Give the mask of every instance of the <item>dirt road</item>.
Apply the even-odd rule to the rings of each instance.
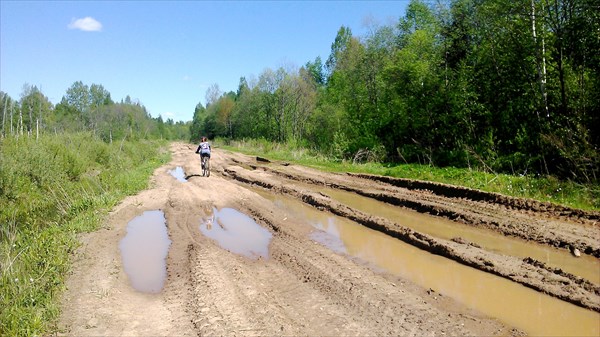
[[[484,314],[463,302],[373,265],[344,251],[338,251],[314,240],[315,227],[257,193],[257,189],[269,194],[293,199],[327,214],[334,214],[418,248],[425,254],[430,253],[474,270],[516,283],[583,309],[594,320],[600,307],[600,288],[595,281],[548,265],[539,260],[499,254],[462,238],[444,239],[422,233],[375,214],[370,214],[348,206],[318,191],[318,187],[327,187],[418,211],[505,236],[528,240],[557,249],[577,249],[593,264],[600,258],[599,213],[585,212],[439,185],[359,175],[331,174],[284,163],[271,163],[217,149],[213,153],[211,178],[200,177],[199,160],[190,144],[172,144],[173,162],[156,170],[149,189],[127,198],[112,211],[102,229],[82,237],[82,246],[77,252],[74,269],[68,280],[60,326],[65,335],[89,336],[126,335],[396,335],[519,335],[525,332],[504,320]],[[131,220],[149,210],[161,210],[164,214],[170,245],[166,262],[166,280],[160,293],[147,293],[134,289],[124,267],[119,243],[128,234],[127,227]],[[268,256],[249,257],[228,249],[206,235],[212,228],[226,228],[215,215],[222,209],[230,209],[247,215],[268,233]],[[169,171],[177,167],[183,168],[188,182],[179,182]],[[250,240],[250,233],[241,238]]]

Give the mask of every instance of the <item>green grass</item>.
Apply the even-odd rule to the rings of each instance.
[[[160,151],[164,143],[143,141],[106,144],[88,133],[51,136],[43,136],[38,139],[25,137],[0,139],[0,255],[1,273],[0,284],[0,336],[13,336],[47,335],[56,331],[56,324],[60,311],[60,295],[64,287],[64,279],[70,268],[70,255],[78,245],[77,234],[96,230],[109,210],[124,197],[147,187],[149,177],[155,168],[168,161],[169,151]]]
[[[414,164],[400,164],[396,165],[375,163],[354,164],[348,161],[336,161],[319,154],[315,154],[305,149],[278,144],[260,140],[225,142],[217,140],[216,144],[226,149],[243,152],[247,154],[261,156],[272,159],[293,162],[331,172],[342,172],[365,173],[420,180],[438,182],[467,187],[490,192],[500,193],[504,195],[550,202],[574,208],[589,210],[600,210],[600,185],[584,185],[569,181],[561,181],[551,176],[542,176],[538,177],[525,175],[492,174],[472,169],[448,167],[443,168]]]

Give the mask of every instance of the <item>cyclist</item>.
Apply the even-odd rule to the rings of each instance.
[[[211,156],[211,146],[208,142],[208,141],[206,137],[202,137],[201,142],[198,147],[195,153],[200,154],[201,158],[201,164],[202,162],[203,157],[206,157],[210,158]]]

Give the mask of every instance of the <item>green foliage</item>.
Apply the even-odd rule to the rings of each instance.
[[[227,140],[220,138],[216,138],[214,144],[225,149],[229,149],[253,155],[268,157],[277,160],[289,160],[299,162],[326,160],[325,157],[318,152],[308,150],[300,145],[291,143],[277,143],[264,139]]]
[[[600,80],[597,61],[600,51],[597,37],[598,11],[592,0],[562,0],[551,3],[541,0],[528,2],[456,0],[431,5],[421,0],[412,0],[397,24],[371,28],[365,37],[353,36],[349,28],[343,26],[338,30],[324,68],[319,57],[298,70],[266,69],[256,82],[249,83],[242,77],[237,95],[228,96],[214,90],[206,93],[213,103],[195,124],[205,135],[235,139],[258,138],[285,144],[305,144],[310,148],[339,160],[415,163],[430,166],[449,166],[473,169],[489,173],[530,174],[551,175],[593,185],[600,179]],[[226,101],[233,110],[221,108]]]
[[[87,112],[90,106],[90,101],[91,99],[88,85],[84,85],[82,81],[76,81],[67,89],[66,94],[63,98],[63,101],[68,105],[72,107],[81,113]]]
[[[348,43],[352,37],[352,33],[350,28],[342,26],[338,31],[334,41],[331,46],[331,54],[326,62],[325,66],[330,76],[336,70],[337,66],[338,59],[340,55],[347,47]]]
[[[320,57],[321,56],[317,56],[314,62],[310,62],[310,61],[306,63],[305,68],[312,79],[318,86],[320,86],[324,85],[326,80],[325,77],[324,70],[324,66]]]
[[[194,111],[193,118],[192,122],[190,126],[190,141],[195,143],[199,142],[202,136],[202,133],[206,111],[206,110],[201,103],[198,103]]]
[[[346,136],[341,132],[339,131],[334,133],[332,146],[331,153],[335,159],[341,160],[349,156],[348,155],[350,146],[350,142]]]
[[[452,167],[437,168],[429,165],[413,164],[383,164],[375,162],[369,162],[358,164],[352,161],[324,157],[319,153],[296,147],[292,147],[285,144],[276,144],[263,140],[245,140],[243,141],[230,141],[222,147],[252,155],[257,155],[271,159],[292,162],[332,172],[342,172],[365,173],[437,182],[472,188],[490,192],[500,193],[504,195],[546,201],[580,209],[595,210],[600,210],[600,186],[592,184],[581,184],[571,181],[563,181],[551,176],[540,176],[517,174],[513,175],[507,174],[488,173],[476,170]]]
[[[25,86],[20,102],[0,94],[2,135],[32,136],[34,132],[92,131],[107,142],[129,139],[189,139],[196,142],[202,136],[236,139],[261,138],[280,143],[306,144],[310,148],[339,159],[354,159],[366,154],[374,160],[472,168],[491,173],[516,173],[549,175],[585,183],[597,183],[600,175],[600,43],[598,37],[600,22],[596,0],[508,1],[453,0],[434,4],[420,0],[411,0],[404,15],[393,24],[371,27],[365,36],[356,36],[345,26],[340,27],[331,45],[331,52],[324,65],[319,57],[300,68],[265,69],[255,81],[241,77],[237,92],[223,93],[215,83],[206,92],[206,107],[197,104],[191,123],[181,123],[150,117],[144,106],[128,97],[116,105],[102,85],[74,82],[60,103],[53,107],[36,87]]]
[[[155,168],[167,161],[167,152],[159,152],[162,143],[145,141],[114,143],[108,144],[89,133],[53,135],[43,135],[38,139],[26,137],[18,138],[9,137],[0,140],[0,261],[2,268],[0,282],[0,331],[6,336],[24,336],[48,334],[57,329],[55,325],[59,312],[59,301],[65,276],[69,269],[69,255],[77,246],[76,234],[97,229],[104,214],[124,196],[146,188],[149,176]]]
[[[194,134],[204,135],[210,138],[220,137],[237,138],[263,138],[280,142],[291,142],[300,143],[304,142],[309,133],[310,120],[315,110],[318,84],[315,80],[314,74],[304,68],[291,72],[281,68],[276,71],[267,68],[261,75],[257,83],[249,84],[241,77],[238,92],[221,93],[216,91],[215,87],[208,88],[207,95],[211,102],[206,109],[197,111],[194,117]]]
[[[335,156],[350,159],[366,149],[373,151],[383,144],[388,160],[441,166],[448,165],[477,168],[490,172],[554,174],[559,177],[586,182],[597,182],[600,174],[598,146],[600,88],[595,64],[581,62],[596,58],[599,53],[596,39],[589,36],[597,25],[596,12],[588,1],[579,2],[566,0],[550,4],[540,1],[526,2],[457,0],[431,7],[421,1],[415,0],[408,5],[406,13],[395,26],[378,27],[361,39],[352,36],[344,27],[338,32],[328,64],[329,76],[325,90],[319,91],[315,121],[322,122],[323,106],[329,111],[342,110],[340,129],[325,129],[320,133],[331,133],[329,137],[311,134],[311,140],[324,141],[335,146]],[[313,145],[317,148],[325,148],[331,151],[332,146]],[[563,36],[584,36],[567,40]],[[349,143],[341,142],[343,134]]]
[[[87,85],[78,81],[68,88],[60,103],[53,106],[37,87],[25,85],[19,102],[15,102],[6,94],[0,92],[0,119],[1,129],[0,135],[17,137],[22,136],[38,136],[43,133],[50,133],[90,131],[98,135],[106,142],[119,141],[126,139],[153,139],[157,138],[172,140],[177,139],[186,140],[190,138],[190,124],[181,122],[176,123],[171,119],[164,121],[161,116],[153,119],[148,113],[145,107],[138,102],[132,102],[128,95],[125,102],[117,103],[113,102],[110,93],[101,85],[97,84]]]

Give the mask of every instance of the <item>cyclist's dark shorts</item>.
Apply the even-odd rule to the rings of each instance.
[[[202,153],[200,154],[202,159],[202,157],[206,157],[210,158],[211,157],[210,153]]]

